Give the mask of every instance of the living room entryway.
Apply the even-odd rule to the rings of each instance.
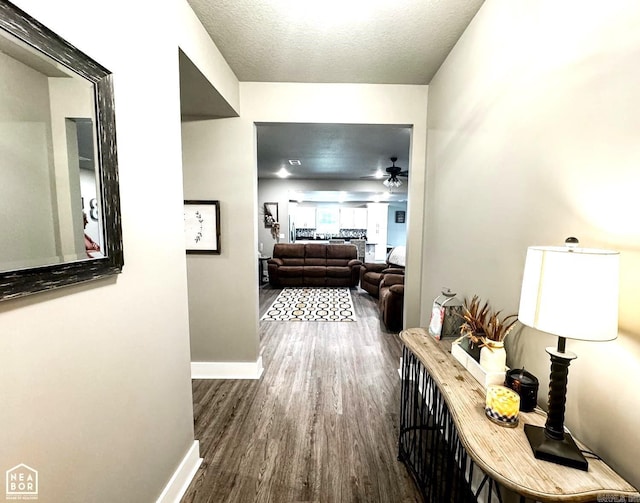
[[[261,256],[271,256],[274,243],[362,243],[361,260],[384,262],[390,247],[406,245],[408,193],[410,178],[410,150],[412,127],[407,125],[290,123],[257,123],[256,127],[259,224],[258,229],[258,251]]]

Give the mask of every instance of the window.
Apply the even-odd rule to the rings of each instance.
[[[316,210],[316,232],[323,234],[331,234],[338,235],[340,230],[339,213],[339,207],[325,206],[327,207],[318,207]]]

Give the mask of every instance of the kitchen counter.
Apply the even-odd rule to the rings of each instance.
[[[297,239],[293,242],[296,243],[300,243],[304,244],[311,243],[322,243],[326,244],[331,240],[327,239],[323,239],[317,238],[316,239],[310,238],[304,238],[302,239]],[[350,241],[359,239],[361,238],[331,238],[332,240],[335,239],[344,239],[344,244],[348,244],[351,242]]]
[[[321,244],[329,244],[331,240],[325,239],[296,239],[295,242],[297,244],[314,244],[312,243]],[[351,244],[349,240],[347,239],[346,238],[344,244]],[[334,238],[337,239],[343,239],[341,238]]]

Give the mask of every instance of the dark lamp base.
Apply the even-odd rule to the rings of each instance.
[[[565,433],[564,440],[555,440],[547,437],[544,428],[535,426],[529,424],[525,424],[524,429],[534,454],[535,458],[540,459],[586,471],[588,471],[588,463],[573,439],[570,434]]]

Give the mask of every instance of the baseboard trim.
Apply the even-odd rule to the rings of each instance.
[[[157,503],[179,503],[188,488],[203,460],[199,455],[199,441],[195,440],[192,445],[179,465],[156,502]]]
[[[260,379],[263,372],[262,356],[260,356],[256,362],[191,362],[191,379]]]

